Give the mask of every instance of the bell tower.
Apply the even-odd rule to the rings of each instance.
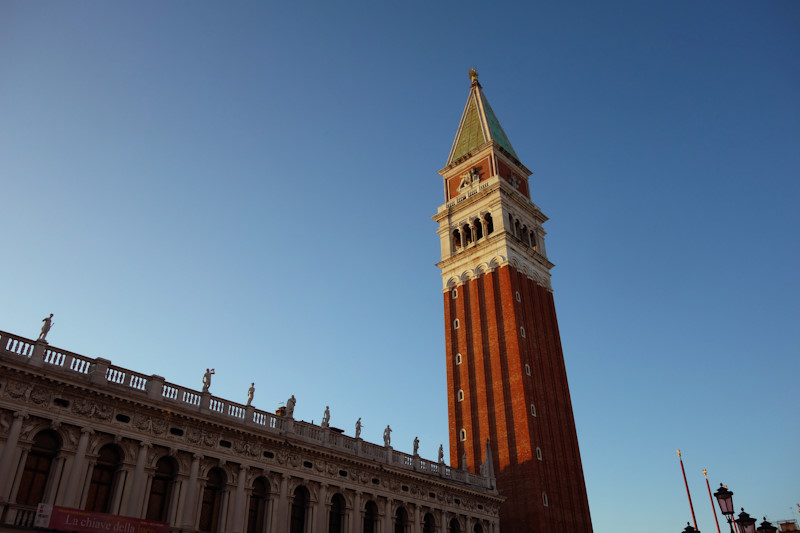
[[[472,69],[469,95],[445,168],[438,172],[443,176],[445,201],[433,218],[439,225],[444,306],[450,449],[450,464],[476,471],[486,458],[486,440],[491,444],[493,468],[500,494],[506,498],[499,515],[502,533],[522,532],[593,531],[550,281],[551,263],[546,255],[544,223],[548,219],[530,199],[530,171],[521,163],[484,94],[476,71]]]

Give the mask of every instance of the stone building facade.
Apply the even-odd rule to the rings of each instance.
[[[0,532],[32,527],[38,503],[166,523],[170,531],[247,533],[284,532],[297,533],[498,532],[499,497],[487,462],[483,476],[394,450],[388,445],[378,445],[344,435],[341,431],[295,420],[290,416],[267,412],[170,383],[155,375],[147,375],[112,365],[109,360],[90,358],[0,330]]]

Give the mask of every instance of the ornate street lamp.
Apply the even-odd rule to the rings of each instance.
[[[742,508],[738,518],[735,521],[738,526],[741,533],[756,533],[755,525],[756,523],[756,519],[752,518],[748,513],[744,512],[743,508]]]
[[[767,521],[765,516],[764,520],[758,528],[756,529],[757,533],[777,533],[777,528]]]
[[[687,527],[681,532],[684,533],[700,533],[700,531],[695,529],[691,526],[689,522],[687,522]]]
[[[720,487],[714,494],[718,502],[721,512],[726,518],[729,524],[731,533],[734,533],[732,518],[734,511],[732,500],[733,492],[728,490],[722,483]]]

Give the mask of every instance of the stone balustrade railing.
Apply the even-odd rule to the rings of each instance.
[[[163,376],[147,375],[112,365],[110,360],[99,358],[93,359],[0,330],[0,358],[21,361],[75,378],[86,380],[96,386],[117,388],[132,394],[139,394],[156,403],[162,402],[172,409],[178,408],[224,419],[230,424],[242,424],[255,430],[282,435],[290,435],[294,438],[393,466],[482,488],[494,489],[494,479],[451,468],[442,463],[430,461],[394,450],[389,446],[382,446],[344,435],[338,431],[246,406],[172,383],[165,382]]]

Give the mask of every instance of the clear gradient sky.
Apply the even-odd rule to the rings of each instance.
[[[365,439],[380,443],[383,427],[392,424],[394,448],[409,452],[414,436],[429,459],[448,438],[443,314],[436,225],[430,218],[444,199],[440,177],[468,94],[468,68],[477,66],[485,93],[523,163],[533,170],[532,199],[551,219],[545,226],[555,297],[595,532],[677,533],[691,518],[675,449],[682,448],[700,530],[716,531],[701,468],[708,468],[712,487],[728,483],[736,506],[773,520],[798,518],[792,509],[800,500],[800,302],[800,2],[774,0],[640,2],[176,2],[1,2],[0,20],[0,329],[35,338],[44,315],[55,313],[51,344],[199,389],[205,367],[216,367],[211,393],[244,402],[250,381],[256,381],[255,406],[272,411],[294,393],[297,418],[318,421],[329,404],[332,424],[352,435],[355,418],[363,417]]]

